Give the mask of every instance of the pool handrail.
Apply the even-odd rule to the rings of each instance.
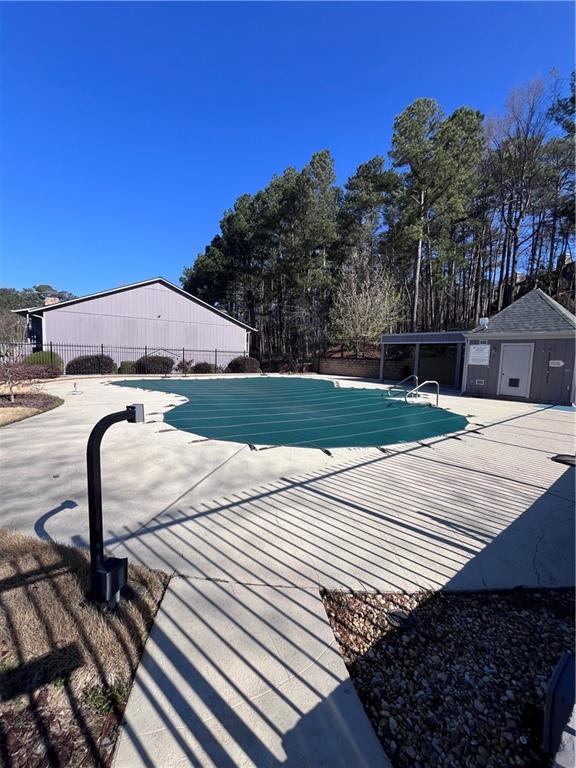
[[[427,385],[434,385],[436,388],[436,402],[435,407],[438,407],[439,403],[439,383],[434,380],[426,380],[411,390],[406,392],[404,397],[406,404],[410,404],[409,403],[408,397],[413,394],[417,393],[421,388]]]
[[[419,382],[418,376],[415,374],[411,374],[405,378],[396,384],[398,385],[396,386],[400,386],[411,379],[414,379],[416,384],[416,388],[418,386]]]

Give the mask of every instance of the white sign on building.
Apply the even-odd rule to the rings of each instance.
[[[468,365],[488,366],[490,362],[490,355],[491,345],[487,344],[473,344],[475,345],[470,345],[469,350]]]

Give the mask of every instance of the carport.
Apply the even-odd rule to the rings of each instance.
[[[413,374],[422,379],[434,379],[442,385],[457,388],[461,387],[465,340],[464,333],[459,331],[447,331],[445,332],[434,332],[383,334],[381,338],[380,381],[399,381]]]

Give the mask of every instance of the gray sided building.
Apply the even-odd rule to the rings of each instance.
[[[161,277],[46,306],[13,310],[27,319],[29,340],[39,348],[48,348],[50,344],[95,347],[102,345],[108,349],[119,348],[148,348],[152,350],[217,350],[223,350],[230,353],[229,358],[249,352],[250,333],[255,329],[200,300]]]
[[[471,396],[514,399],[535,402],[568,405],[575,401],[575,361],[576,317],[540,289],[534,289],[471,331],[453,331],[422,333],[382,334],[381,341],[380,379],[397,381],[415,373],[421,381],[428,379],[437,381],[444,386],[453,387]]]
[[[540,289],[534,289],[473,330],[465,334],[467,341],[462,390],[465,394],[488,397],[501,397],[544,403],[571,404],[575,399],[574,385],[576,317]]]

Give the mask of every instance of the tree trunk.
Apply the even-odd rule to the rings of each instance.
[[[413,304],[412,309],[411,328],[412,332],[416,332],[417,328],[417,324],[419,297],[419,290],[422,255],[423,235],[424,213],[424,189],[420,194],[420,228],[414,270]]]

